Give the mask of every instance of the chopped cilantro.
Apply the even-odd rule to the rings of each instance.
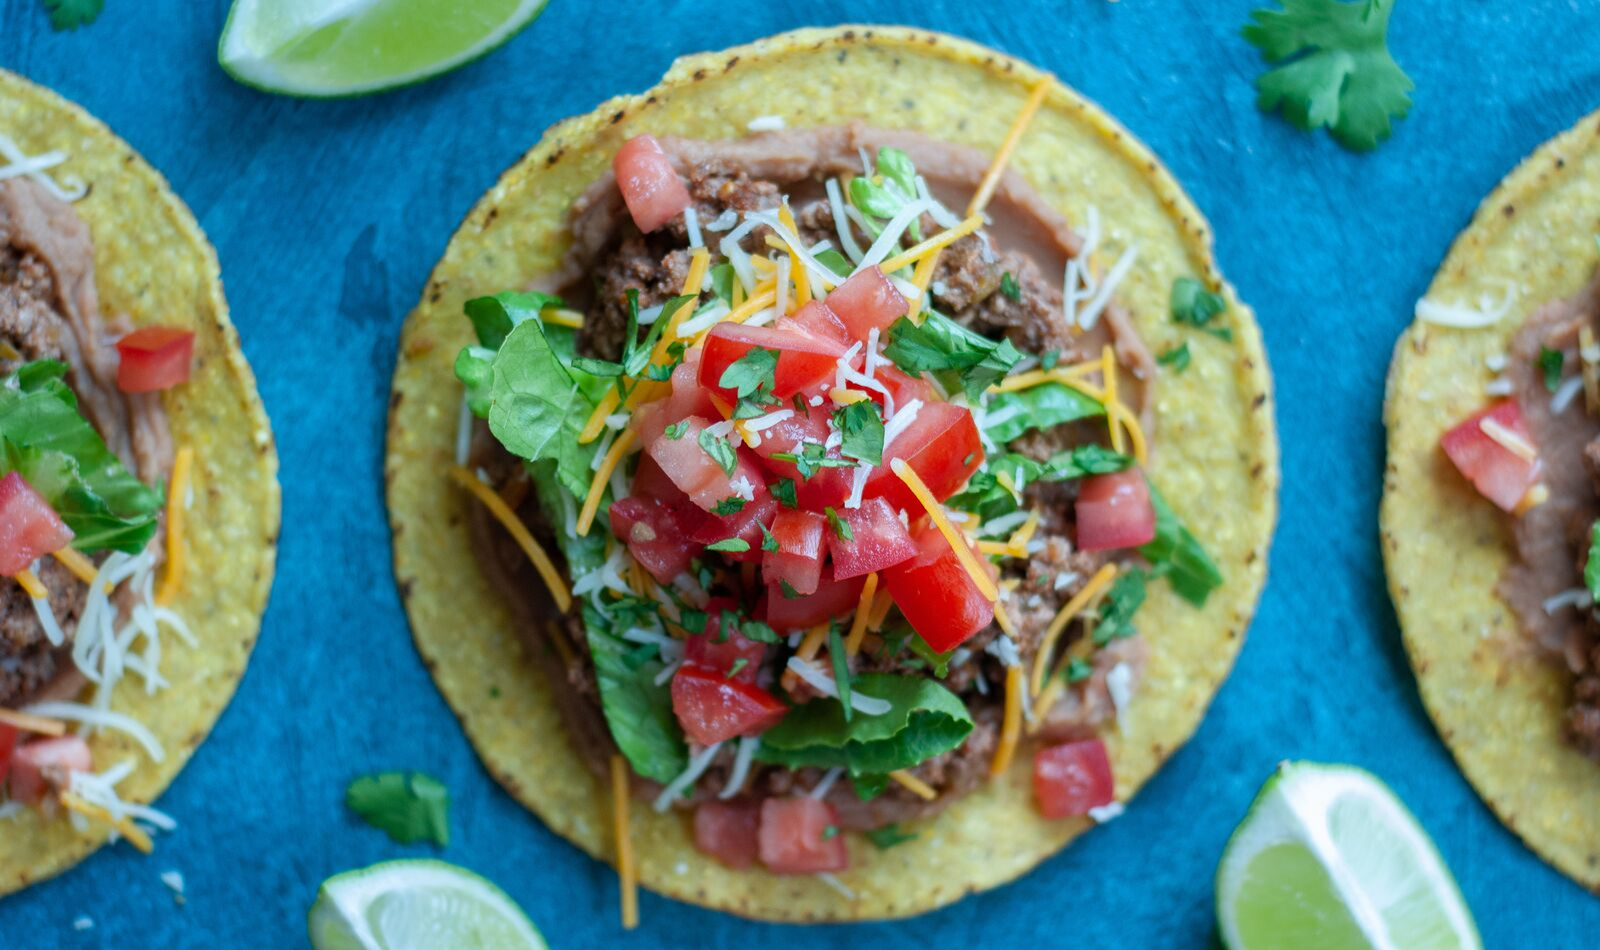
[[[840,833],[840,827],[831,824],[824,827],[820,839],[825,841],[837,837]]]
[[[1009,340],[995,341],[969,330],[937,312],[932,312],[920,325],[904,317],[898,319],[890,328],[885,354],[901,370],[914,375],[925,372],[953,374],[969,397],[976,398],[989,386],[1005,376],[1023,356]]]
[[[1584,571],[1584,580],[1594,602],[1600,603],[1600,520],[1592,526],[1589,551]]]
[[[681,341],[668,344],[667,353],[670,360],[666,363],[651,363],[646,369],[645,374],[646,378],[657,381],[667,381],[671,379],[673,372],[682,362],[687,349],[687,344]]]
[[[841,455],[874,465],[881,464],[884,439],[884,423],[880,409],[876,403],[870,400],[862,400],[842,407],[833,412],[833,423],[842,435]]]
[[[776,552],[780,549],[778,543],[767,525],[757,522],[763,534],[763,540],[760,548],[765,552]]]
[[[729,365],[719,377],[718,386],[734,390],[739,402],[734,414],[734,418],[753,418],[767,413],[777,401],[771,394],[775,385],[775,373],[778,357],[777,351],[757,346]]]
[[[345,803],[369,824],[385,832],[396,842],[406,845],[426,839],[442,847],[449,842],[448,814],[449,796],[444,785],[427,774],[391,772],[357,778],[346,788]]]
[[[727,475],[732,477],[737,465],[737,457],[734,449],[727,440],[718,437],[708,430],[702,430],[698,437],[698,443],[707,455],[718,464]]]
[[[848,276],[854,269],[854,265],[840,252],[832,248],[828,248],[813,255],[818,262],[835,274],[842,276]]]
[[[1046,370],[1054,369],[1059,363],[1061,353],[1059,349],[1050,349],[1040,356],[1041,367]]]
[[[793,479],[781,478],[768,487],[772,494],[784,506],[792,509],[797,508],[796,487]]]
[[[797,599],[803,596],[791,585],[787,579],[780,579],[780,587],[781,595],[786,599]]]
[[[679,624],[683,629],[692,633],[699,633],[706,630],[710,618],[706,611],[685,607],[679,607]]]
[[[1286,62],[1257,79],[1258,108],[1269,112],[1281,107],[1286,118],[1303,131],[1326,126],[1337,141],[1353,150],[1370,151],[1391,134],[1391,118],[1403,118],[1410,109],[1413,83],[1390,54],[1386,37],[1395,0],[1364,0],[1350,4],[1328,0],[1282,0],[1283,9],[1257,9],[1243,31],[1244,39],[1259,48],[1269,63]]]
[[[1001,293],[1006,297],[1014,301],[1019,301],[1021,298],[1021,289],[1015,277],[1010,271],[1005,271],[1001,278],[999,288]]]
[[[801,444],[799,453],[789,452],[772,453],[771,459],[792,462],[803,479],[811,479],[821,468],[838,467],[855,467],[856,463],[843,458],[827,456],[825,447],[819,442],[806,442]]]
[[[748,542],[740,538],[729,538],[706,545],[706,549],[710,551],[737,553],[743,553],[751,550]]]
[[[1231,328],[1211,326],[1212,321],[1226,309],[1225,301],[1220,295],[1209,290],[1200,281],[1190,277],[1183,277],[1174,281],[1170,296],[1170,308],[1173,320],[1177,323],[1194,327],[1225,341],[1232,341]]]
[[[1545,385],[1548,390],[1552,392],[1556,391],[1560,385],[1565,353],[1561,351],[1542,346],[1537,359],[1537,365],[1542,372]]]
[[[666,426],[663,433],[671,440],[680,440],[687,430],[689,423],[687,419]]]
[[[1132,625],[1132,618],[1145,600],[1148,572],[1141,568],[1131,568],[1118,575],[1107,592],[1100,608],[1099,622],[1095,626],[1093,638],[1096,645],[1103,645],[1114,639],[1133,635],[1136,631]]]
[[[897,822],[866,831],[865,836],[879,849],[885,850],[916,839],[918,835],[914,833],[900,831]]]
[[[1157,360],[1159,364],[1172,366],[1176,372],[1182,372],[1190,365],[1191,359],[1188,341],[1186,341],[1179,346],[1172,348],[1158,356]]]
[[[738,622],[739,630],[746,639],[765,644],[777,644],[780,639],[775,630],[770,626],[762,622],[751,619],[743,619]]]
[[[748,665],[750,661],[745,657],[739,657],[734,662],[725,675],[725,678],[730,679],[734,677]]]
[[[1081,682],[1091,676],[1093,671],[1091,664],[1080,657],[1071,657],[1065,671],[1066,681],[1070,684]]]
[[[829,625],[828,645],[832,668],[840,702],[843,708],[843,716],[846,723],[850,722],[852,717],[851,679],[847,654],[838,625]]]
[[[848,523],[843,520],[833,507],[825,507],[825,514],[835,534],[839,539],[847,542],[853,540],[853,533]]]
[[[724,517],[736,514],[743,509],[747,502],[740,496],[730,496],[716,503],[711,513]]]

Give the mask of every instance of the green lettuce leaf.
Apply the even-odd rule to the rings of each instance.
[[[817,699],[793,709],[779,724],[763,734],[756,756],[762,761],[791,767],[845,768],[853,776],[880,775],[913,766],[958,746],[973,729],[973,722],[962,701],[947,689],[924,677],[865,673],[854,680],[856,693],[889,701],[891,709],[883,715],[856,715],[847,721],[837,699]]]
[[[1211,592],[1223,583],[1223,576],[1197,539],[1181,522],[1155,486],[1150,484],[1149,489],[1156,516],[1156,537],[1138,550],[1140,554],[1155,566],[1158,574],[1165,576],[1179,595],[1196,606],[1204,606]]]
[[[76,397],[63,380],[68,367],[56,361],[35,361],[0,379],[0,477],[16,470],[40,493],[74,533],[73,547],[87,554],[112,549],[132,554],[143,550],[155,533],[165,496],[162,490],[144,485],[127,469],[78,410]]]
[[[1105,407],[1099,402],[1062,384],[1048,382],[1022,390],[996,394],[985,409],[986,432],[996,444],[1006,444],[1028,432],[1105,414]],[[986,421],[999,418],[999,422]]]

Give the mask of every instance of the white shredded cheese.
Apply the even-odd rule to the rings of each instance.
[[[874,467],[868,463],[863,463],[853,468],[851,492],[844,502],[844,509],[859,509],[862,503],[865,488]]]
[[[463,394],[460,404],[455,456],[457,465],[465,467],[469,457],[473,416],[466,395]]]
[[[1498,396],[1510,395],[1514,390],[1514,384],[1511,379],[1501,376],[1492,380],[1484,386],[1485,395]],[[1577,380],[1581,385],[1581,379]]]
[[[0,133],[0,155],[8,163],[0,168],[0,180],[16,177],[26,177],[42,187],[57,199],[68,202],[75,202],[88,194],[88,188],[78,176],[62,176],[60,185],[46,171],[66,161],[69,157],[61,151],[46,152],[36,156],[27,156],[13,140]]]
[[[750,120],[747,124],[748,130],[756,132],[777,131],[786,128],[786,119],[780,115],[763,115]]]
[[[843,768],[836,767],[828,770],[821,779],[809,792],[809,797],[816,799],[824,799],[837,781],[845,773]]]
[[[774,310],[780,314],[788,314],[790,310],[789,303],[791,276],[791,259],[786,255],[781,255],[775,265],[775,297]]]
[[[748,502],[754,501],[754,487],[748,478],[741,476],[738,478],[730,481],[730,488],[734,494]]]
[[[1574,376],[1562,382],[1551,398],[1551,409],[1554,414],[1562,414],[1583,390],[1583,380],[1581,376]]]
[[[1473,329],[1488,327],[1499,323],[1510,311],[1516,298],[1516,287],[1508,282],[1505,286],[1505,291],[1498,305],[1491,306],[1492,300],[1485,294],[1479,297],[1477,309],[1458,303],[1445,303],[1424,297],[1416,303],[1414,313],[1419,321],[1452,328]]]
[[[814,283],[819,283],[822,289],[830,289],[839,285],[845,278],[819,262],[804,243],[778,216],[777,211],[749,211],[746,216],[746,223],[753,221],[769,227],[798,259],[812,277]]]
[[[1505,353],[1492,354],[1484,359],[1484,365],[1493,372],[1498,373],[1504,370],[1508,363],[1508,359]]]
[[[1125,731],[1125,725],[1123,721],[1124,713],[1131,702],[1133,695],[1133,670],[1126,662],[1119,662],[1108,671],[1105,678],[1106,689],[1113,705],[1118,722],[1119,731]]]
[[[837,686],[832,677],[804,659],[796,656],[789,659],[787,668],[823,695],[838,698]],[[855,690],[851,690],[851,705],[853,709],[866,715],[882,715],[887,713],[893,708],[889,702],[880,698],[866,696]]]
[[[838,893],[847,900],[854,902],[857,898],[857,894],[834,874],[825,872],[819,872],[814,876],[820,881]]]
[[[726,784],[717,797],[722,800],[731,799],[740,793],[747,779],[752,763],[754,754],[760,743],[759,737],[751,736],[740,737],[733,766]]]
[[[674,332],[678,339],[690,339],[702,332],[709,329],[729,315],[730,310],[727,304],[718,300],[703,308],[699,313],[679,324]]]
[[[1015,641],[1009,635],[1003,634],[991,640],[984,648],[984,652],[996,658],[1006,667],[1019,667],[1023,665],[1019,650]]]
[[[158,739],[143,723],[127,715],[81,703],[64,701],[50,701],[26,706],[22,711],[29,714],[114,729],[128,735],[140,744],[153,761],[160,762],[164,760],[164,751]]]
[[[794,409],[782,409],[744,421],[744,426],[747,430],[759,432],[763,432],[784,421],[794,416]]]
[[[654,810],[664,814],[670,807],[673,801],[691,786],[707,769],[721,746],[720,742],[706,747],[700,752],[691,758],[688,767],[662,790],[653,803]]]
[[[896,438],[913,424],[923,403],[918,399],[911,399],[904,405],[894,412],[885,427],[883,444],[886,448],[894,443]]]
[[[654,684],[659,687],[664,685],[671,680],[681,666],[683,662],[682,660],[677,660],[668,664],[658,673],[654,679]]]
[[[685,226],[690,249],[703,247],[701,231],[696,210],[692,203],[685,207],[684,212]]]
[[[843,252],[852,263],[858,263],[862,259],[863,253],[855,240],[850,220],[846,213],[846,208],[838,181],[830,177],[826,184],[826,190],[836,229]]]
[[[1118,286],[1130,271],[1136,260],[1138,251],[1137,246],[1130,246],[1123,252],[1082,310],[1077,314],[1077,324],[1084,329],[1092,329]]]
[[[1559,611],[1569,607],[1586,608],[1592,604],[1592,596],[1586,588],[1580,587],[1575,587],[1563,591],[1543,601],[1542,605],[1545,612],[1549,615],[1553,615]]]
[[[729,207],[711,221],[704,223],[703,227],[705,231],[723,232],[733,228],[739,221],[738,212]]]
[[[913,222],[929,209],[929,203],[920,199],[907,202],[885,225],[879,236],[868,249],[857,266],[855,273],[881,264],[899,244],[905,232]]]
[[[1103,824],[1112,820],[1123,814],[1126,807],[1120,802],[1114,801],[1103,806],[1090,807],[1087,812],[1088,816],[1098,824]]]

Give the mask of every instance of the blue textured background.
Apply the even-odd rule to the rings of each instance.
[[[392,581],[380,476],[386,394],[399,327],[456,224],[481,193],[555,120],[656,81],[676,53],[726,46],[797,26],[861,20],[911,23],[963,34],[1044,66],[1103,104],[1163,157],[1213,223],[1223,270],[1260,314],[1277,379],[1284,468],[1281,520],[1268,591],[1238,666],[1200,730],[1126,813],[1018,883],[909,923],[806,930],[755,925],[645,895],[633,946],[847,945],[927,948],[1057,937],[1086,947],[1207,946],[1213,939],[1212,874],[1224,841],[1276,761],[1290,756],[1354,762],[1380,773],[1417,811],[1456,873],[1490,947],[1593,947],[1600,928],[1600,901],[1546,867],[1498,824],[1458,774],[1420,707],[1384,587],[1375,526],[1382,460],[1380,400],[1391,347],[1444,251],[1484,194],[1533,147],[1600,105],[1597,0],[1403,0],[1393,20],[1393,51],[1418,84],[1414,114],[1376,155],[1358,156],[1255,111],[1250,83],[1262,64],[1237,34],[1253,0],[1057,0],[1037,3],[881,2],[656,3],[642,6],[558,0],[541,20],[495,55],[438,81],[384,96],[328,103],[269,97],[234,84],[214,64],[225,8],[221,2],[110,0],[102,19],[76,34],[52,34],[38,0],[0,0],[0,63],[85,105],[162,170],[218,246],[232,310],[276,428],[283,462],[284,520],[279,575],[259,646],[233,706],[160,804],[183,822],[150,859],[119,846],[60,878],[0,902],[0,947],[303,947],[305,914],[323,877],[384,858],[437,854],[493,877],[524,905],[558,950],[619,941],[614,875],[550,834],[488,779],[417,659]],[[342,788],[357,773],[422,768],[443,777],[454,794],[452,845],[442,851],[396,846],[343,811]],[[179,908],[157,877],[172,868],[186,875],[189,901]],[[74,932],[78,915],[92,914],[94,930]]]

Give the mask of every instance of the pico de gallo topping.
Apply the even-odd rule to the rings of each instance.
[[[65,300],[50,282],[11,286],[18,298],[0,320],[0,818],[34,809],[48,818],[64,816],[82,828],[96,823],[147,852],[152,829],[171,830],[172,819],[151,807],[122,800],[115,787],[137,769],[168,754],[147,725],[115,708],[120,681],[132,675],[140,690],[155,693],[170,687],[159,666],[165,637],[194,642],[190,629],[171,603],[181,586],[182,522],[171,510],[186,502],[192,454],[188,448],[173,449],[159,402],[132,409],[125,394],[157,392],[189,380],[195,335],[189,331],[153,326],[117,336],[77,289]],[[35,233],[73,214],[65,196],[29,177],[0,179],[0,228],[25,270],[94,274],[87,228]],[[88,738],[101,729],[125,733],[140,750],[112,762],[97,762]],[[7,154],[20,154],[7,139]]]
[[[521,511],[482,509],[515,533],[526,516],[555,542],[565,570],[540,570],[555,604],[572,603],[571,662],[592,668],[611,741],[635,774],[654,783],[655,809],[692,808],[696,847],[729,866],[789,874],[834,874],[850,867],[846,832],[883,829],[862,803],[903,802],[909,820],[927,816],[1010,762],[1025,732],[1047,740],[1033,767],[1042,814],[1085,815],[1114,801],[1110,756],[1063,697],[1092,688],[1124,703],[1143,663],[1134,615],[1157,577],[1198,606],[1223,578],[1147,477],[1153,449],[1140,412],[1156,364],[1130,368],[1122,353],[1143,350],[1125,318],[1106,317],[1115,279],[1073,258],[1067,295],[1034,267],[980,291],[1054,309],[1041,318],[1066,348],[1035,353],[935,302],[954,295],[936,280],[945,253],[993,270],[999,243],[977,202],[960,218],[936,197],[907,151],[886,144],[864,151],[860,169],[804,189],[812,200],[770,189],[755,207],[717,209],[700,176],[666,143],[641,134],[616,153],[614,175],[630,219],[620,240],[665,254],[674,278],[621,287],[611,301],[537,291],[505,292],[466,303],[477,339],[456,358],[471,430],[463,429],[457,479],[486,493],[527,499]],[[951,775],[989,702],[1008,711],[994,761]],[[619,334],[603,330],[610,306],[624,307]],[[538,566],[556,559],[522,546]]]

